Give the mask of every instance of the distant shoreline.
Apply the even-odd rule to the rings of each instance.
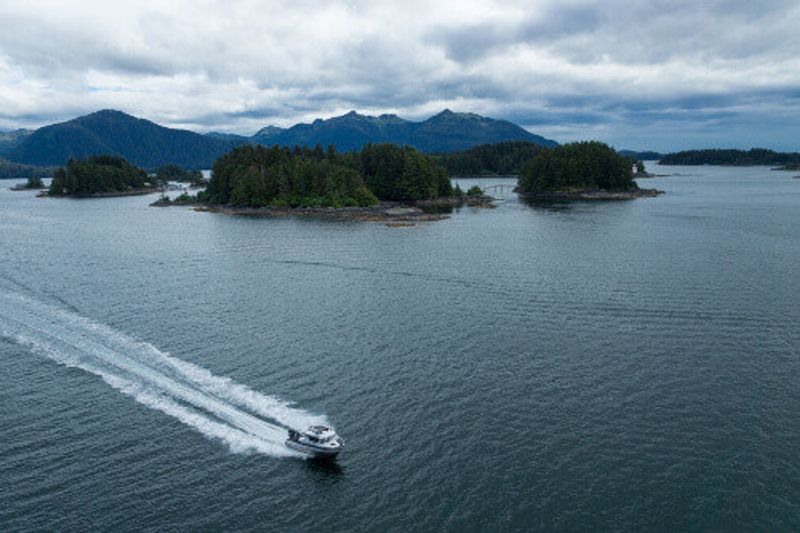
[[[495,199],[489,196],[459,198],[455,197],[446,197],[409,203],[385,202],[375,206],[361,207],[281,207],[277,206],[255,207],[243,207],[183,202],[171,203],[155,202],[150,205],[155,207],[176,206],[193,207],[195,211],[202,212],[218,213],[235,216],[266,217],[286,217],[295,216],[344,221],[401,223],[408,223],[436,221],[449,218],[450,209],[465,206],[484,208],[491,208]]]
[[[643,173],[638,173],[633,175],[633,179],[647,179],[663,177],[668,177],[672,175],[668,174],[657,174],[653,173],[645,172]]]
[[[640,198],[652,198],[664,194],[664,191],[653,189],[616,190],[583,189],[585,190],[563,191],[552,191],[533,193],[524,193],[518,192],[520,197],[527,200],[556,201],[582,201],[586,200],[595,201],[607,201],[630,200]]]
[[[469,175],[455,175],[450,178],[453,179],[480,179],[484,178],[495,179],[518,179],[519,174],[471,174]]]
[[[63,198],[79,198],[83,199],[92,198],[105,198],[131,196],[145,195],[160,192],[160,188],[143,188],[124,191],[105,192],[101,193],[77,194],[64,194],[56,195],[45,191],[36,196],[40,197]]]
[[[24,183],[22,183],[9,188],[9,190],[17,192],[24,191],[46,191],[48,187],[29,187]]]

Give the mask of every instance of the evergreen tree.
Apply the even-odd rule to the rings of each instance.
[[[322,206],[369,205],[377,203],[377,199],[366,187],[360,174],[351,168],[335,162],[339,157],[330,149],[327,154],[319,147],[312,150],[300,147],[288,151],[279,147],[243,146],[232,151],[215,162],[206,197],[213,203],[255,207],[273,205],[306,206]]]
[[[631,161],[603,143],[594,141],[568,144],[554,148],[542,149],[539,154],[529,161],[518,181],[520,190],[526,193],[588,189],[617,190],[628,190],[638,188],[633,178]]]
[[[54,195],[88,195],[101,193],[122,192],[134,189],[144,188],[149,180],[145,171],[134,166],[121,157],[107,155],[89,156],[83,160],[70,159],[65,168],[59,168],[55,173],[50,188],[50,193]]]
[[[475,175],[518,174],[522,171],[524,164],[538,153],[541,149],[540,145],[526,141],[507,141],[491,144],[479,145],[460,152],[446,153],[435,156],[436,160],[445,167],[449,174],[462,176]]]
[[[411,147],[388,145],[366,145],[361,153],[355,152],[340,154],[331,146],[324,152],[320,145],[312,149],[297,146],[292,149],[257,146],[242,146],[219,158],[213,165],[212,177],[204,197],[214,203],[249,206],[281,205],[300,206],[327,206],[372,205],[378,200],[411,201],[452,195],[453,191],[449,176],[443,167]]]

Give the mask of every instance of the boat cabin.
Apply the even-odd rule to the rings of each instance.
[[[289,431],[290,439],[295,440],[302,438],[307,441],[314,444],[322,444],[330,441],[336,437],[336,433],[330,427],[324,426],[310,426],[307,431],[303,432]]]

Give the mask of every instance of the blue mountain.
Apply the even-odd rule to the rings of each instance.
[[[243,144],[324,146],[333,145],[340,151],[358,150],[368,143],[392,143],[411,146],[428,153],[453,152],[479,145],[504,141],[527,141],[543,146],[557,146],[556,142],[534,134],[508,121],[491,119],[470,113],[457,113],[446,110],[422,122],[412,122],[393,115],[367,116],[352,112],[325,120],[319,119],[309,124],[298,124],[286,129],[268,125],[251,137],[228,134],[212,133],[203,135],[190,131],[170,128],[114,110],[103,110],[64,122],[43,127],[33,132],[26,131],[8,134],[5,156],[8,160],[23,164],[45,166],[65,164],[68,159],[104,154],[121,156],[135,165],[148,169],[171,163],[187,168],[209,168],[218,157]]]

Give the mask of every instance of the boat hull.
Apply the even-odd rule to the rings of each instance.
[[[314,458],[325,459],[333,459],[340,453],[341,448],[330,449],[313,446],[295,441],[291,439],[287,439],[285,443],[287,447],[306,454]]]

